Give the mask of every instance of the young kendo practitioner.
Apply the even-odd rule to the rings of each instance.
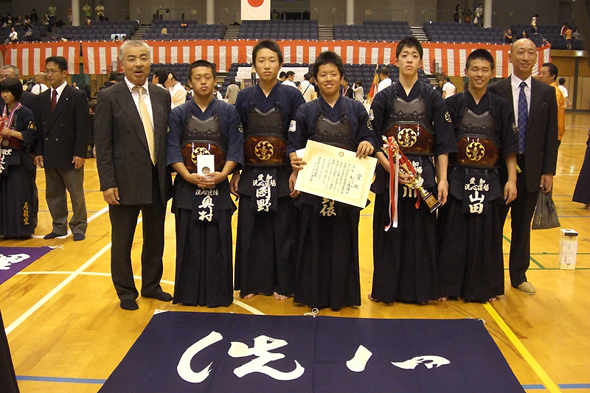
[[[514,130],[512,107],[505,99],[486,91],[494,69],[494,60],[490,52],[484,49],[475,49],[466,60],[465,74],[469,80],[468,90],[453,96],[445,101],[453,123],[459,152],[449,155],[449,193],[447,204],[439,210],[440,250],[438,263],[439,289],[443,301],[450,297],[460,297],[469,302],[484,302],[496,300],[498,295],[504,295],[504,273],[502,243],[504,218],[503,213],[504,205],[516,199],[516,156],[519,150],[518,135]],[[499,169],[505,163],[508,176],[504,185],[500,177]]]
[[[230,184],[232,193],[239,198],[238,222],[235,267],[235,287],[243,298],[252,298],[255,294],[274,295],[275,299],[281,300],[293,295],[294,287],[296,250],[299,221],[299,210],[289,188],[289,177],[292,171],[286,152],[288,131],[298,107],[305,102],[300,91],[277,82],[277,76],[283,63],[283,55],[277,43],[271,40],[262,40],[253,48],[252,61],[259,78],[258,85],[242,90],[238,94],[235,105],[239,113],[244,134],[244,167],[241,173],[235,170]]]
[[[359,269],[358,228],[361,208],[305,193],[300,196],[302,204],[301,219],[298,247],[294,302],[306,304],[313,308],[330,308],[336,310],[346,306],[361,306]],[[308,139],[356,152],[357,158],[364,159],[375,151],[377,144],[366,110],[361,103],[350,98],[342,96],[340,86],[344,76],[344,66],[341,57],[332,51],[325,51],[318,56],[313,67],[313,73],[321,94],[317,99],[303,105],[297,110],[295,130],[289,133],[288,153],[294,170],[291,183],[293,187],[299,170],[306,164],[295,152],[305,147]]]
[[[243,136],[239,127],[239,115],[234,106],[214,98],[213,92],[217,82],[215,67],[206,60],[197,60],[190,65],[187,73],[189,77],[188,83],[194,92],[194,98],[172,110],[169,119],[170,130],[167,136],[167,162],[177,174],[174,182],[173,211],[176,217],[176,228],[177,248],[174,302],[188,305],[213,307],[228,306],[233,302],[232,237],[231,221],[235,206],[231,198],[228,177],[235,168],[241,168],[243,161]],[[201,168],[200,174],[198,161],[201,154],[214,155],[214,168]]]
[[[379,161],[372,189],[376,193],[373,226],[374,271],[372,291],[369,296],[370,300],[391,303],[398,301],[422,304],[439,298],[436,264],[437,241],[436,214],[431,212],[426,203],[418,199],[417,192],[408,186],[409,178],[400,173],[397,210],[398,226],[392,225],[390,202],[395,206],[389,187],[390,179],[388,156],[378,149],[375,155]],[[413,37],[407,37],[398,43],[396,50],[396,63],[399,68],[399,80],[376,95],[371,108],[373,118],[372,123],[377,138],[392,136],[425,182],[421,185],[433,194],[441,204],[446,203],[448,192],[447,172],[448,154],[457,150],[452,125],[443,98],[431,86],[419,81],[417,72],[422,65],[423,50],[419,41]]]

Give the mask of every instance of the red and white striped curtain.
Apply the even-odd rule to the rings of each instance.
[[[79,48],[81,44],[85,74],[104,74],[114,66],[121,70],[118,60],[118,49],[121,43],[109,42],[67,42],[65,43],[31,44],[1,45],[0,50],[4,59],[4,64],[13,64],[19,67],[22,75],[32,75],[44,69],[44,58],[53,55],[61,55],[68,59],[68,71],[73,74],[78,72],[77,64]],[[258,41],[242,41],[146,41],[150,47],[152,63],[190,63],[199,59],[204,59],[216,64],[219,72],[227,72],[232,63],[251,63],[252,50]],[[346,41],[277,41],[283,52],[284,63],[313,63],[317,55],[326,50],[332,50],[339,54],[345,63],[354,64],[394,64],[397,43]],[[465,60],[471,51],[480,48],[489,50],[496,61],[495,77],[503,78],[509,76],[513,69],[508,60],[510,45],[424,43],[423,65],[425,72],[429,74],[440,71],[450,76],[464,76]],[[550,61],[550,45],[537,48],[538,54],[537,63],[532,71],[535,76],[542,63]]]

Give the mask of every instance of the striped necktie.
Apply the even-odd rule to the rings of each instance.
[[[522,81],[520,85],[520,90],[518,102],[518,123],[519,145],[519,152],[524,155],[525,149],[526,135],[528,116],[528,107],[527,98],[525,93],[525,89],[527,86],[526,82]]]
[[[144,128],[148,145],[151,160],[154,165],[156,164],[156,159],[154,141],[154,133],[152,123],[148,109],[146,104],[143,98],[143,95],[146,91],[144,87],[140,86],[134,86],[132,90],[139,94],[139,109],[140,115]]]

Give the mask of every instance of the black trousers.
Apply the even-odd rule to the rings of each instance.
[[[145,205],[109,205],[109,214],[112,227],[111,272],[114,285],[120,300],[135,299],[139,296],[134,281],[131,260],[131,250],[139,213],[142,212],[143,243],[141,260],[142,270],[142,278],[141,295],[146,296],[153,296],[161,291],[160,282],[163,270],[164,232],[164,226],[166,211],[166,206],[161,200],[157,169],[154,169],[152,179],[152,203]]]
[[[527,191],[526,182],[524,156],[520,156],[517,161],[518,165],[523,172],[517,174],[517,198],[505,208],[504,221],[510,209],[511,213],[511,238],[509,264],[510,278],[512,287],[516,287],[527,280],[526,273],[530,264],[530,238],[531,224],[539,191],[531,192]]]
[[[4,325],[0,311],[0,331],[1,329],[0,338],[0,393],[18,393],[19,389],[17,383],[14,369],[7,340],[4,329]]]

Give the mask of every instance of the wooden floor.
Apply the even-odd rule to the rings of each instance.
[[[21,392],[96,392],[121,360],[147,324],[156,309],[203,312],[244,313],[257,312],[272,315],[303,315],[308,308],[294,306],[292,300],[278,301],[260,295],[246,301],[235,295],[235,302],[228,308],[209,309],[174,305],[150,299],[138,298],[139,311],[129,312],[121,310],[110,277],[110,225],[105,203],[100,193],[95,162],[91,158],[85,168],[87,205],[91,218],[85,242],[74,242],[72,237],[47,241],[39,238],[23,241],[1,241],[0,246],[58,246],[54,250],[0,286],[0,302]],[[585,151],[590,114],[567,114],[567,130],[561,146],[553,196],[564,228],[571,228],[580,232],[576,271],[558,270],[560,229],[533,231],[529,279],[537,287],[537,295],[529,296],[507,286],[506,295],[490,305],[474,304],[452,301],[445,303],[434,302],[424,306],[402,304],[388,305],[372,303],[366,299],[372,283],[371,206],[363,211],[360,226],[362,307],[334,312],[324,310],[319,314],[371,318],[481,318],[518,378],[528,392],[559,391],[545,388],[557,383],[566,392],[590,392],[590,211],[571,199]],[[166,241],[163,282],[163,290],[173,291],[175,248],[174,216],[168,213],[166,220]],[[46,202],[44,173],[39,170],[38,181],[40,204],[39,224],[35,234],[41,236],[51,231],[51,221]],[[135,274],[140,275],[139,258],[142,244],[139,224],[133,250]],[[505,263],[511,233],[505,229]]]

